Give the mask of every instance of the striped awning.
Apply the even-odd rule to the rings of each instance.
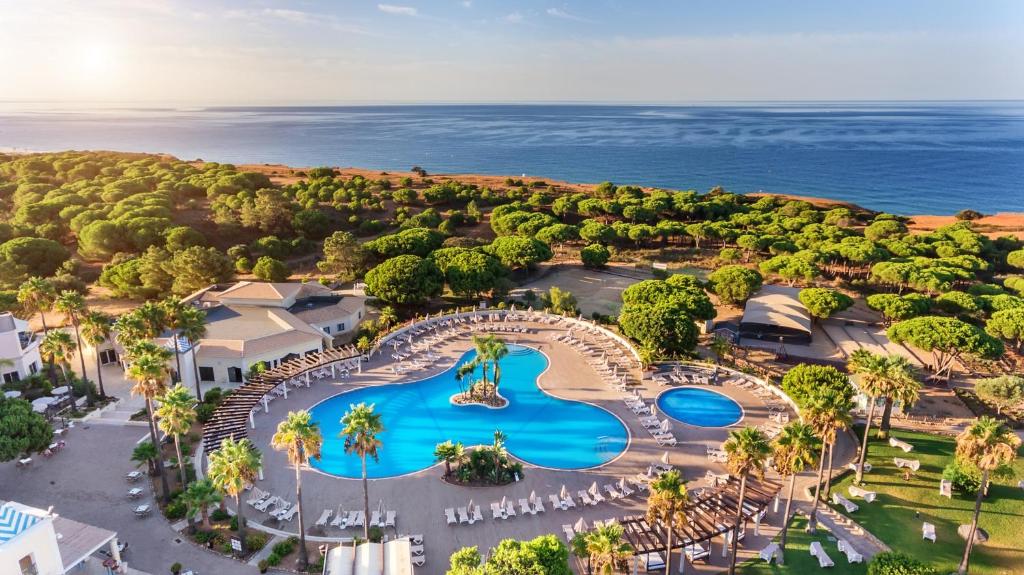
[[[0,545],[1,545],[15,538],[22,532],[39,522],[41,518],[36,515],[24,512],[9,504],[5,504],[0,507]]]

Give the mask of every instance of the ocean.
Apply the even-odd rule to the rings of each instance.
[[[415,165],[436,173],[474,173],[538,177],[579,182],[601,181],[704,191],[716,186],[743,193],[760,191],[831,198],[898,214],[951,214],[968,207],[985,213],[1024,211],[1024,102],[960,103],[830,103],[646,106],[608,105],[408,105],[381,106],[61,109],[8,104],[0,107],[0,149],[29,150],[100,149],[170,153],[180,158],[237,163],[281,163],[296,166],[334,165],[404,171]]]

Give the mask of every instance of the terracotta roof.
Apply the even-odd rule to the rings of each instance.
[[[282,300],[292,297],[302,297],[317,294],[329,293],[329,289],[319,284],[313,283],[300,283],[288,282],[276,283],[241,281],[218,294],[218,299],[229,298],[237,300],[242,299],[273,300],[273,299]]]
[[[294,345],[304,342],[320,342],[327,336],[284,309],[255,306],[235,305],[224,305],[209,311],[207,318],[207,335],[202,339],[199,351],[203,356],[212,357],[237,358],[248,355],[264,353],[276,348]]]
[[[346,296],[337,302],[331,303],[306,302],[310,307],[303,309],[302,305],[298,303],[289,310],[297,317],[306,322],[311,323],[318,323],[336,318],[346,317],[351,315],[364,307],[364,298]]]

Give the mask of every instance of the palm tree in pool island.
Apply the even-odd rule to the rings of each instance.
[[[688,494],[685,483],[677,470],[671,470],[661,475],[650,484],[650,494],[648,498],[646,516],[649,523],[662,525],[667,533],[666,541],[665,574],[672,573],[672,551],[674,532],[676,528],[686,524],[685,507],[688,500]]]
[[[364,516],[369,517],[369,504],[367,470],[366,461],[368,456],[378,461],[378,452],[382,445],[377,435],[384,431],[380,414],[374,412],[374,405],[361,403],[357,405],[350,405],[350,410],[341,418],[342,429],[341,434],[344,438],[345,453],[358,455],[361,460],[364,497]],[[364,538],[369,539],[369,522],[367,518],[364,522]]]
[[[236,504],[238,531],[243,554],[246,550],[244,509],[241,503],[240,496],[246,486],[255,482],[262,458],[261,454],[248,438],[236,441],[230,437],[222,441],[220,448],[209,455],[209,466],[208,475],[210,480],[216,488],[224,494],[234,499]]]
[[[452,472],[452,465],[459,465],[466,459],[465,446],[460,442],[453,442],[449,440],[436,445],[434,453],[437,462],[445,462],[445,478],[450,479]]]
[[[999,474],[1008,472],[1010,466],[1017,456],[1017,451],[1022,441],[1003,423],[990,417],[981,417],[956,437],[956,455],[958,459],[973,465],[981,471],[982,475],[975,503],[972,521],[963,556],[957,572],[962,575],[967,573],[983,501],[990,475],[994,473]]]
[[[795,489],[796,476],[815,463],[816,455],[821,443],[814,434],[813,427],[795,420],[785,426],[772,444],[773,454],[773,466],[780,476],[790,478],[790,482],[787,499],[782,522],[782,530],[779,543],[780,551],[776,561],[780,564],[784,563],[784,555],[791,510]]]
[[[740,528],[743,521],[743,504],[745,499],[748,477],[752,474],[759,478],[763,478],[764,468],[765,463],[771,452],[771,448],[768,439],[758,428],[748,427],[732,432],[722,447],[726,454],[726,466],[730,473],[739,478],[740,484],[734,530],[732,536],[730,565],[729,574],[735,573],[736,558]]]
[[[308,554],[306,548],[306,534],[303,520],[302,491],[301,471],[304,466],[308,466],[310,459],[320,460],[323,438],[318,423],[312,421],[311,415],[308,411],[303,410],[295,412],[289,412],[287,418],[278,425],[276,432],[272,438],[271,445],[275,450],[285,451],[289,462],[295,468],[296,496],[298,511],[299,535],[299,550],[300,556],[298,568],[304,570],[308,563]]]
[[[178,384],[158,397],[160,405],[156,411],[158,426],[166,435],[173,437],[180,474],[181,488],[185,489],[188,484],[186,467],[181,446],[181,436],[187,434],[196,420],[195,404],[196,400],[183,385]]]

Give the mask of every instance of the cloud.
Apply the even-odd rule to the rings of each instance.
[[[472,0],[462,0],[461,5],[465,8],[471,8],[473,3]]]
[[[514,12],[504,16],[504,20],[510,23],[517,24],[523,22],[524,18],[520,12]]]
[[[263,13],[270,16],[297,23],[306,23],[311,21],[311,15],[305,12],[287,9],[272,9],[268,8],[263,10]]]
[[[386,4],[378,4],[377,6],[380,11],[390,14],[408,16],[414,17],[418,15],[418,11],[415,7]]]
[[[547,9],[546,13],[550,16],[558,18],[576,21],[581,22],[591,22],[591,21],[582,17],[575,15],[563,10],[558,8],[553,7]]]

